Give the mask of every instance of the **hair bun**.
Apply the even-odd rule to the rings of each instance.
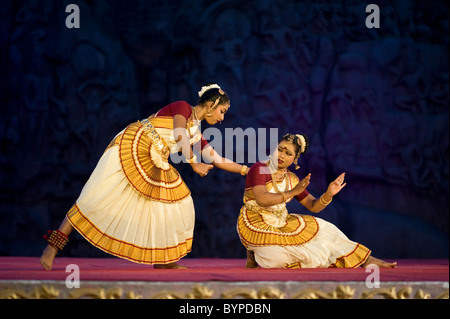
[[[296,136],[298,139],[300,148],[300,152],[303,154],[304,153],[308,150],[309,144],[308,140],[306,136],[307,135],[300,134],[296,134]]]
[[[213,83],[209,83],[211,84],[204,85],[198,93],[198,96],[201,97],[202,97],[204,93],[211,89],[216,89],[221,90],[221,87],[217,84]]]

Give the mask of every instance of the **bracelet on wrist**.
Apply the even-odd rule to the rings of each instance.
[[[286,203],[287,201],[287,200],[286,196],[284,192],[281,192],[281,194],[283,197],[283,202],[281,203]]]
[[[322,205],[326,206],[330,204],[332,200],[332,196],[331,199],[328,201],[326,201],[323,196],[325,194],[322,194],[319,200],[319,201]]]
[[[247,168],[249,168],[245,165],[242,165],[242,167],[240,171],[240,174],[244,176],[247,174]]]
[[[190,163],[191,164],[195,162],[197,158],[195,154],[189,159],[187,159],[187,163]]]

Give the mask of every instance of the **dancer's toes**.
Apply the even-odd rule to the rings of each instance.
[[[51,266],[46,263],[46,262],[41,259],[40,262],[41,266],[46,270],[51,270]]]
[[[396,262],[387,262],[383,260],[378,259],[376,263],[380,268],[396,268],[397,264]]]
[[[47,246],[44,250],[42,255],[40,259],[40,263],[42,267],[46,270],[51,270],[52,268],[53,262],[55,258],[57,251],[54,247],[50,246]]]
[[[378,267],[383,268],[396,268],[397,266],[397,262],[387,262],[383,260],[370,256],[369,258],[363,266],[364,268],[371,264],[377,265]]]
[[[178,264],[174,262],[175,263],[163,264],[156,264],[154,265],[154,269],[187,269],[189,268]]]
[[[396,268],[397,266],[397,262],[392,262],[394,263],[387,263],[387,266],[385,267],[392,268]]]

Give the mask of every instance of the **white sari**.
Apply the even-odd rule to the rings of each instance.
[[[76,230],[93,245],[108,253],[137,263],[160,264],[175,262],[191,251],[192,245],[195,214],[194,206],[190,191],[175,168],[168,161],[169,155],[179,150],[173,135],[173,118],[169,116],[153,116],[131,124],[117,135],[105,151],[84,187],[76,202],[67,214],[67,218]],[[191,116],[186,129],[192,145],[201,140],[200,123]]]

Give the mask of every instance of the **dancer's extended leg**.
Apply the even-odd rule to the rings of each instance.
[[[55,257],[57,253],[57,249],[49,244],[48,244],[44,250],[40,258],[40,263],[45,270],[51,270]],[[65,217],[58,230],[64,234],[68,236],[73,230],[74,229],[73,227],[67,219],[67,217]]]

